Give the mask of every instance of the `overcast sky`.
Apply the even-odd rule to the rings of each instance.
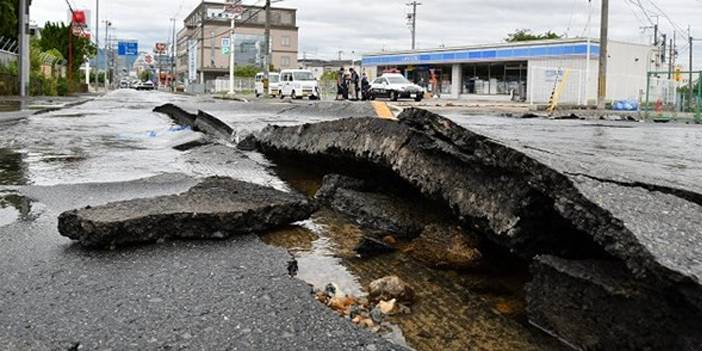
[[[452,46],[502,42],[507,33],[519,28],[529,28],[537,32],[552,31],[573,37],[583,35],[586,31],[588,0],[423,0],[418,12],[417,37],[417,48],[434,48],[441,45]],[[404,17],[409,9],[404,0],[284,0],[278,6],[298,9],[298,25],[300,29],[300,58],[305,53],[308,58],[335,58],[341,50],[344,58],[351,58],[352,52],[358,57],[362,52],[411,48],[410,33]],[[611,2],[610,25],[610,39],[643,42],[652,41],[653,33],[650,28],[644,32],[641,28],[655,22],[658,13],[662,32],[672,35],[674,30],[670,22],[676,25],[681,55],[687,57],[686,31],[688,25],[692,25],[692,36],[702,38],[702,25],[696,25],[702,17],[702,0],[623,0]],[[152,47],[155,41],[168,41],[170,30],[169,18],[177,17],[179,26],[200,0],[100,0],[100,18],[110,18],[118,38],[138,39],[142,48]],[[33,0],[32,19],[40,25],[47,21],[64,21],[68,18],[66,0]],[[593,0],[592,36],[597,38],[599,31],[599,0]],[[95,9],[95,0],[69,0],[76,9]],[[702,40],[693,52],[700,58],[696,66],[702,68]],[[262,4],[262,0],[243,0],[247,4]],[[102,37],[105,32],[101,24]]]

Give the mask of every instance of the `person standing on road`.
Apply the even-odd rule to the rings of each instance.
[[[344,86],[345,72],[346,74],[344,67],[342,66],[337,73],[337,96],[336,100],[343,100],[344,98],[344,93],[343,84]]]
[[[355,101],[359,100],[358,99],[359,85],[360,78],[358,74],[354,69],[355,68],[350,68],[350,83],[349,87],[350,93],[350,98]]]
[[[350,76],[349,72],[345,72],[342,84],[343,99],[348,101],[349,97],[350,87],[351,83]]]
[[[362,99],[363,101],[368,100],[369,96],[370,84],[366,73],[364,72],[362,76],[361,83],[361,87]]]

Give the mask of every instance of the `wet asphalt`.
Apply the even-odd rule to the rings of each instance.
[[[57,234],[57,216],[65,210],[115,201],[184,192],[204,176],[223,175],[284,189],[289,187],[269,171],[270,164],[259,155],[241,153],[225,146],[218,145],[183,153],[171,147],[199,137],[197,133],[175,127],[167,117],[151,112],[155,106],[168,102],[197,104],[209,101],[155,92],[138,92],[122,90],[79,106],[4,123],[0,140],[0,304],[0,349],[25,350],[158,350],[162,349],[281,350],[383,350],[400,348],[345,321],[314,300],[307,284],[288,275],[287,264],[291,256],[284,250],[266,245],[255,236],[244,236],[225,241],[174,242],[106,251],[86,250]]]
[[[19,119],[0,121],[0,349],[38,350],[71,349],[98,350],[207,349],[264,350],[394,349],[393,345],[346,322],[313,300],[306,283],[289,277],[286,269],[290,254],[264,244],[254,235],[221,242],[176,242],[110,251],[85,250],[57,234],[57,216],[64,210],[121,200],[183,192],[206,176],[224,175],[289,191],[289,186],[271,171],[271,164],[257,153],[243,153],[219,144],[184,152],[175,151],[172,147],[203,136],[176,126],[165,116],[150,111],[156,106],[170,102],[192,112],[203,109],[231,125],[239,137],[270,124],[291,125],[373,114],[366,105],[277,101],[248,104],[158,93],[122,90],[75,107]],[[678,237],[660,239],[649,235],[700,229],[700,204],[677,197],[668,189],[680,189],[693,194],[702,194],[698,176],[702,173],[702,128],[680,124],[658,125],[624,122],[518,120],[493,117],[469,117],[450,112],[446,115],[463,126],[517,149],[562,172],[570,174],[583,193],[637,227],[648,248],[664,259],[671,268],[689,270],[689,276],[700,276],[699,242],[681,242]],[[634,186],[638,199],[623,199],[631,194]],[[630,203],[650,204],[627,208]],[[660,187],[659,192],[640,185]]]

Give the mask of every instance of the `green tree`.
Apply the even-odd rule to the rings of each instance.
[[[563,36],[555,33],[551,31],[548,31],[542,34],[537,34],[533,33],[530,29],[516,29],[514,33],[509,33],[505,41],[510,43],[541,40],[557,39],[561,39]]]
[[[320,80],[325,81],[336,81],[338,76],[338,72],[333,70],[331,71],[325,71],[322,75],[320,79]]]
[[[151,71],[149,70],[143,70],[140,74],[139,76],[140,80],[145,82],[151,80],[153,75]]]
[[[63,58],[69,58],[68,47],[69,35],[72,35],[72,45],[73,61],[70,69],[75,79],[79,77],[80,66],[83,65],[87,58],[94,57],[97,51],[94,45],[87,39],[73,35],[68,25],[59,22],[55,23],[47,22],[44,27],[39,45],[42,51],[49,51],[53,49],[57,50]]]
[[[0,36],[5,37],[16,38],[17,36],[18,22],[17,24],[18,16],[17,17],[18,11],[19,1],[15,0],[0,0]]]
[[[252,65],[247,65],[243,66],[239,66],[235,67],[234,77],[238,77],[247,78],[251,78],[255,77],[257,73],[261,72],[261,69],[256,66]]]

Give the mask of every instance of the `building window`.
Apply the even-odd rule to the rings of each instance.
[[[284,47],[290,47],[291,45],[291,41],[289,36],[283,36],[281,39],[281,45]]]
[[[284,67],[289,67],[291,62],[290,61],[290,57],[288,56],[282,56],[281,61],[281,65]]]

